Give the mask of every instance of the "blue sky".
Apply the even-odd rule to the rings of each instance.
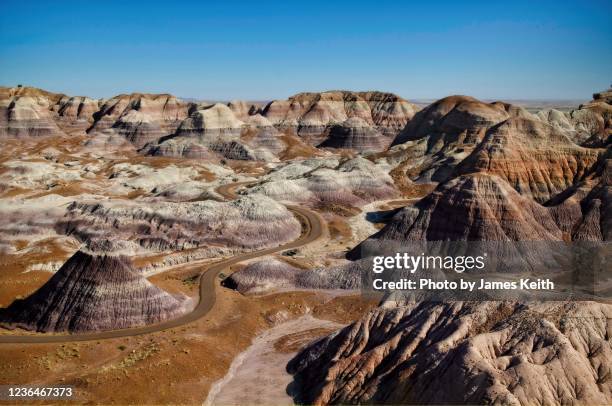
[[[452,94],[467,94],[482,98],[517,99],[589,99],[592,92],[608,87],[612,81],[612,1],[410,1],[284,1],[148,2],[124,4],[112,1],[47,2],[2,0],[0,19],[0,84],[12,86],[21,83],[64,93],[106,97],[123,92],[169,92],[179,96],[223,100],[235,98],[262,100],[286,97],[297,92],[337,89],[393,91],[409,99],[437,98]]]

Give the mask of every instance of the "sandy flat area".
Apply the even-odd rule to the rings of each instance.
[[[214,383],[203,405],[235,405],[239,404],[262,405],[294,405],[293,400],[287,393],[287,386],[292,382],[292,376],[286,372],[285,368],[290,359],[297,353],[295,348],[330,331],[339,329],[342,325],[331,321],[318,319],[307,314],[294,320],[282,323],[264,332],[255,338],[250,346],[234,359],[227,374],[220,380]]]

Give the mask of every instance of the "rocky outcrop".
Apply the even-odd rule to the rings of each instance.
[[[206,108],[197,110],[191,114],[188,118],[181,123],[176,132],[176,136],[205,136],[218,135],[239,136],[244,125],[244,123],[237,118],[229,107],[220,103],[218,103]]]
[[[87,97],[77,96],[63,96],[52,108],[57,114],[57,121],[59,126],[67,132],[74,130],[86,131],[93,123],[94,115],[99,109],[98,100]]]
[[[486,103],[464,96],[452,96],[438,101],[417,114],[393,142],[394,146],[384,155],[388,161],[396,166],[393,172],[394,178],[411,182],[444,182],[458,175],[480,172],[495,174],[505,180],[520,193],[543,203],[580,181],[590,174],[603,153],[603,149],[582,147],[576,144],[573,134],[573,124],[570,118],[558,112],[541,112],[536,116],[519,107],[500,102]]]
[[[216,138],[211,142],[185,137],[180,137],[167,139],[156,145],[152,145],[145,149],[145,154],[156,156],[163,156],[178,157],[208,160],[218,160],[224,158],[235,160],[268,161],[276,160],[274,155],[265,148],[251,147],[248,143],[244,142],[239,138],[231,139],[222,136]]]
[[[116,133],[122,136],[138,148],[155,141],[163,136],[164,132],[158,122],[154,121],[150,115],[136,110],[131,110],[125,114],[121,115],[113,125],[112,128]]]
[[[279,290],[314,289],[357,289],[360,285],[360,271],[359,264],[352,263],[327,269],[307,269],[299,268],[285,261],[274,258],[268,258],[248,265],[244,268],[232,274],[221,283],[226,287],[234,289],[244,294],[254,294],[269,293]]]
[[[612,360],[612,348],[609,338],[612,316],[612,306],[593,302],[569,303],[526,304],[507,302],[459,302],[443,303],[423,302],[411,303],[387,301],[385,305],[367,314],[356,322],[306,347],[290,362],[288,369],[294,376],[293,390],[297,390],[297,402],[305,404],[507,404],[512,405],[533,404],[608,404],[612,402],[612,383],[610,379]]]
[[[234,249],[256,249],[280,245],[298,237],[301,231],[300,223],[296,219],[284,206],[264,196],[246,196],[231,202],[206,201],[177,203],[169,202],[141,202],[117,200],[75,202],[69,205],[65,219],[57,225],[58,232],[70,235],[83,242],[102,239],[128,241],[133,244],[133,250],[162,251],[222,246]]]
[[[247,265],[245,268],[235,272],[223,281],[222,285],[226,287],[232,288],[244,294],[249,293],[259,293],[295,287],[295,277],[302,270],[284,261],[274,258],[270,258]]]
[[[610,148],[591,176],[563,192],[547,203],[550,210],[561,230],[574,240],[587,241],[612,241],[612,160]]]
[[[574,123],[578,139],[582,145],[590,147],[600,147],[609,146],[612,141],[612,88],[606,91],[593,94],[593,100],[585,105],[581,106],[578,110],[573,110],[570,115]]]
[[[538,203],[531,198],[520,194],[504,180],[496,175],[481,173],[463,175],[441,184],[430,194],[416,203],[401,210],[377,233],[350,251],[349,257],[353,259],[361,258],[363,254],[377,252],[383,247],[395,244],[400,246],[409,241],[600,241],[610,239],[612,213],[610,206],[610,176],[608,168],[601,176],[596,176],[583,185],[583,189],[573,188],[545,206]]]
[[[210,158],[216,156],[223,158],[239,160],[257,160],[266,161],[274,159],[273,155],[266,149],[251,145],[240,137],[247,125],[237,118],[229,107],[223,104],[218,103],[208,107],[194,111],[187,119],[182,122],[173,136],[162,139],[159,144],[150,146],[146,153],[153,155],[159,155],[198,158]]]
[[[456,165],[472,152],[484,137],[488,129],[512,117],[529,117],[530,113],[520,108],[502,102],[486,103],[467,96],[449,96],[434,103],[416,114],[413,118],[392,142],[393,148],[386,154],[391,162],[399,164],[398,170],[407,178],[421,182],[442,182],[450,177]]]
[[[604,91],[598,92],[593,94],[593,102],[596,103],[600,103],[598,102],[605,103],[611,105],[612,105],[612,88],[608,88],[610,89]]]
[[[174,139],[170,138],[159,143],[158,144],[150,145],[142,151],[147,155],[156,156],[179,157],[191,159],[208,160],[214,161],[218,160],[218,156],[210,149],[204,145],[203,145],[183,139]]]
[[[340,124],[333,125],[329,130],[328,138],[318,147],[340,148],[347,149],[353,149],[360,152],[379,152],[387,148],[392,140],[386,137],[372,126],[368,125],[366,121],[359,117],[352,117]]]
[[[517,117],[508,119],[488,130],[483,140],[473,152],[457,166],[457,174],[484,172],[497,175],[504,179],[520,193],[542,203],[571,186],[577,183],[590,173],[602,154],[601,150],[582,148],[573,143],[564,132],[539,120]]]
[[[586,147],[599,148],[609,145],[612,140],[612,98],[610,97],[612,90],[606,91],[594,94],[592,101],[566,113],[551,109],[538,112],[538,117],[542,120],[565,131],[571,139],[578,144]]]
[[[41,288],[25,299],[13,302],[8,308],[0,310],[0,320],[5,326],[22,328],[44,332],[57,332],[62,331],[77,332],[111,330],[154,324],[177,317],[190,310],[194,303],[185,296],[172,295],[158,288],[132,269],[130,261],[127,257],[101,253],[97,254],[78,250]]]
[[[245,121],[249,127],[256,128],[256,129],[265,130],[278,135],[278,132],[271,122],[266,118],[260,114],[254,114],[246,117]]]
[[[135,145],[141,147],[150,142],[154,142],[163,136],[173,134],[179,125],[187,116],[189,105],[173,96],[166,94],[155,95],[134,93],[129,95],[119,95],[112,98],[103,103],[99,110],[94,116],[94,123],[89,130],[90,134],[110,129],[123,136]]]
[[[278,156],[287,149],[287,144],[281,139],[281,134],[272,124],[269,120],[259,114],[255,114],[247,117],[245,122],[248,126],[248,131],[244,133],[241,138],[244,141],[254,148],[264,151],[268,151],[275,156]]]
[[[243,121],[247,121],[249,117],[260,113],[261,109],[259,105],[254,103],[250,103],[245,101],[239,100],[234,100],[226,104],[238,119]]]
[[[393,181],[387,173],[370,161],[363,158],[359,157],[352,159],[324,158],[316,158],[293,162],[277,167],[261,178],[261,182],[248,190],[250,194],[263,194],[279,200],[307,203],[316,205],[337,204],[352,206],[361,206],[371,201],[396,196],[396,191],[393,186]]]
[[[62,94],[50,92],[45,90],[33,87],[19,85],[15,87],[8,87],[0,86],[0,99],[8,99],[12,97],[34,97],[32,98],[41,97],[46,98],[49,102],[50,106],[56,104],[59,100],[66,96]]]
[[[439,186],[429,195],[414,205],[406,207],[397,213],[385,227],[352,251],[354,257],[364,249],[369,252],[379,246],[383,246],[391,241],[401,242],[406,241],[515,241],[562,240],[563,235],[548,208],[544,207],[527,197],[522,196],[496,175],[472,174],[455,178]]]
[[[461,144],[467,146],[476,144],[482,139],[487,129],[511,117],[526,116],[530,115],[527,111],[515,106],[503,102],[485,103],[469,96],[450,96],[437,101],[415,115],[410,122],[393,141],[393,146],[410,141],[425,139],[427,143],[427,153],[432,154],[438,152],[450,144]]]
[[[391,136],[395,134],[410,120],[417,110],[416,106],[397,96],[389,93],[373,92],[330,91],[319,93],[301,93],[284,100],[276,100],[268,104],[261,113],[277,127],[295,129],[299,135],[311,140],[313,144],[321,143],[325,137],[324,132],[328,126],[341,123],[352,117],[358,117],[384,134]]]
[[[17,87],[15,88],[0,88],[0,136],[24,137],[58,136],[63,134],[57,125],[54,120],[54,115],[51,109],[55,102],[60,99],[63,95],[56,94],[44,91],[39,89],[26,87]]]
[[[364,99],[368,104],[374,125],[385,135],[390,136],[395,136],[412,118],[418,110],[417,106],[408,102],[400,97],[390,93],[371,91],[369,92],[359,92],[358,96]],[[350,111],[355,109],[349,108]]]

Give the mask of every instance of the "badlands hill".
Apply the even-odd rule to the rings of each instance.
[[[46,136],[85,132],[95,137],[120,137],[127,140],[144,154],[205,159],[220,158],[239,160],[273,161],[279,157],[293,155],[289,151],[302,141],[313,146],[323,143],[322,147],[347,149],[363,152],[380,152],[388,146],[393,138],[415,114],[418,107],[391,93],[336,91],[317,93],[302,93],[285,100],[275,100],[263,107],[242,101],[233,101],[226,104],[185,102],[169,94],[122,94],[103,101],[79,96],[73,97],[28,87],[0,88],[0,136]]]
[[[597,148],[586,148],[575,145],[567,135],[555,127],[530,118],[510,118],[490,129],[475,150],[458,165],[457,174],[484,172],[498,175],[509,183],[520,193],[531,197],[535,200],[542,203],[583,179],[593,171],[604,150]]]
[[[231,159],[272,160],[279,143],[287,144],[289,140],[280,138],[278,132],[270,129],[280,130],[284,133],[297,134],[308,143],[324,147],[341,148],[375,152],[383,150],[390,142],[392,137],[407,123],[417,110],[415,106],[393,94],[374,92],[333,91],[320,93],[302,93],[285,100],[274,100],[261,109],[243,102],[230,102],[227,106],[222,104],[195,106],[189,118],[184,121],[173,136],[161,142],[151,150],[152,154],[195,157],[209,157],[216,153]],[[245,128],[250,136],[245,138]],[[276,145],[270,149],[270,143]]]
[[[330,91],[319,93],[301,93],[284,100],[277,100],[269,103],[263,110],[262,114],[276,126],[295,128],[299,135],[310,136],[315,140],[322,141],[325,135],[325,130],[328,125],[342,123],[353,117],[361,118],[366,124],[387,135],[395,135],[412,117],[419,108],[398,96],[390,93],[373,92]]]
[[[360,157],[349,159],[334,157],[327,158],[314,158],[281,164],[259,179],[257,183],[248,189],[248,193],[255,195],[262,194],[278,200],[296,202],[317,206],[333,205],[354,206],[361,206],[374,200],[393,197],[397,195],[392,178],[381,168],[367,159]]]
[[[111,129],[131,142],[137,147],[141,147],[150,142],[154,142],[163,136],[172,134],[183,119],[187,118],[189,106],[172,95],[166,94],[142,94],[137,93],[126,95],[118,95],[102,103],[100,109],[93,114],[94,122],[89,132],[100,132]]]
[[[389,300],[385,305],[366,314],[363,318],[339,331],[308,346],[291,361],[287,369],[295,375],[298,402],[306,404],[505,404],[509,405],[540,404],[608,404],[612,402],[612,382],[610,378],[612,359],[610,340],[612,306],[592,302],[568,303],[527,304],[507,302],[458,302],[444,303],[426,302],[406,303]]]
[[[24,328],[43,332],[62,331],[76,332],[110,330],[153,324],[176,317],[188,311],[193,304],[187,297],[171,295],[150,283],[147,279],[132,268],[130,260],[125,256],[77,251],[41,288],[25,299],[15,301],[8,308],[0,310],[0,322],[8,326]]]
[[[63,134],[54,120],[51,110],[56,103],[60,100],[63,95],[47,92],[39,89],[23,87],[12,88],[0,87],[0,136],[22,137],[35,136],[55,136]]]
[[[181,123],[174,134],[161,140],[158,145],[153,146],[146,152],[153,155],[186,157],[191,158],[210,159],[216,156],[221,156],[229,159],[242,160],[252,160],[269,161],[274,159],[274,155],[265,148],[258,148],[257,143],[258,139],[248,140],[240,135],[249,127],[259,134],[258,127],[262,128],[262,137],[270,138],[270,134],[264,132],[271,126],[262,119],[249,121],[253,124],[249,126],[244,122],[238,119],[229,107],[220,103],[214,105],[202,107],[195,111]],[[276,138],[274,133],[272,139]]]
[[[594,147],[602,147],[610,144],[612,140],[612,88],[605,91],[595,93],[591,102],[582,105],[577,109],[565,114],[555,110],[548,110],[539,112],[538,116],[556,126],[569,130],[578,143],[582,145]]]
[[[85,242],[96,252],[120,251],[138,260],[139,274],[125,257],[83,251],[73,255],[41,289],[1,313],[5,323],[44,331],[105,329],[152,323],[178,315],[188,303],[153,286],[141,276],[150,269],[280,245],[299,236],[300,223],[282,203],[296,203],[316,209],[330,226],[330,239],[319,246],[298,249],[293,262],[276,258],[253,262],[224,280],[225,286],[256,294],[295,289],[356,289],[360,284],[366,256],[391,243],[405,245],[411,241],[609,241],[612,236],[610,196],[612,181],[610,134],[610,92],[597,93],[591,102],[567,113],[551,110],[534,113],[505,102],[486,103],[463,95],[441,99],[419,111],[410,103],[389,93],[338,91],[300,94],[262,106],[244,102],[216,103],[186,102],[170,95],[128,94],[102,100],[67,96],[29,88],[0,89],[0,134],[13,142],[2,158],[0,176],[0,250],[14,261],[34,261],[50,272],[56,269],[50,261],[64,260]],[[474,302],[416,303],[392,297],[351,325],[308,346],[289,364],[299,401],[309,403],[405,403],[606,404],[611,402],[610,357],[611,307],[593,302],[557,303]],[[245,181],[235,201],[221,201],[218,186]],[[20,262],[13,272],[21,277],[26,267]],[[57,136],[63,143],[46,142],[46,136]]]
[[[360,152],[376,152],[384,150],[388,145],[386,138],[374,127],[370,125],[361,117],[351,117],[343,122],[332,126],[329,130],[329,137],[318,146],[323,147],[340,148],[353,149]]]
[[[359,260],[383,247],[415,241],[606,241],[610,239],[612,214],[610,203],[611,156],[609,148],[581,146],[572,133],[547,122],[519,107],[504,103],[484,103],[470,97],[454,96],[440,100],[416,114],[396,139],[397,145],[377,156],[375,162],[362,158],[344,159],[318,158],[280,165],[261,177],[259,182],[247,188],[247,194],[264,194],[278,200],[296,202],[322,208],[349,208],[362,207],[373,200],[388,199],[398,195],[397,185],[408,184],[417,187],[436,178],[441,180],[429,194],[387,216],[383,228],[349,251],[348,258],[356,262],[342,269],[328,268],[328,272],[350,282],[342,286],[355,286],[358,278],[349,274],[361,270]],[[268,279],[293,286],[305,286],[300,280],[269,268],[270,275],[266,277],[266,267],[252,267],[256,271],[243,273],[244,281],[238,274],[234,283],[238,286],[265,286]],[[321,282],[316,286],[325,286],[324,278],[311,274]],[[398,162],[396,153],[407,163]],[[328,287],[335,288],[336,284],[331,281]]]
[[[398,135],[393,142],[394,147],[384,154],[399,166],[395,169],[399,176],[421,182],[441,182],[453,176],[455,167],[478,148],[477,153],[482,154],[484,149],[495,150],[492,165],[517,167],[500,171],[512,183],[521,181],[523,187],[534,191],[539,202],[545,200],[551,195],[546,189],[550,189],[554,192],[564,188],[576,180],[593,161],[597,149],[606,148],[609,131],[605,126],[609,119],[611,106],[601,101],[594,102],[595,107],[584,106],[568,113],[556,112],[542,112],[537,115],[531,114],[523,108],[500,102],[486,103],[464,96],[450,96],[436,102],[419,112]],[[549,159],[556,161],[546,167],[541,164]],[[536,171],[533,176],[529,175],[530,170]],[[496,142],[503,144],[496,148]],[[514,146],[520,142],[520,149]],[[511,174],[510,169],[518,173]],[[526,180],[531,176],[533,180]]]
[[[394,242],[421,241],[606,241],[610,239],[612,214],[610,202],[612,162],[608,156],[599,172],[594,172],[591,178],[578,183],[559,195],[549,205],[541,205],[528,194],[522,195],[506,181],[495,174],[479,172],[458,176],[440,185],[430,194],[415,204],[399,211],[380,231],[348,253],[350,258],[359,258],[361,250],[370,250]]]
[[[402,210],[378,233],[365,244],[381,245],[390,240],[401,241],[464,241],[607,240],[610,232],[610,149],[577,146],[571,134],[516,107],[499,103],[487,104],[465,97],[451,97],[435,103],[415,116],[395,141],[400,146],[417,142],[424,157],[419,168],[423,171],[413,179],[418,181],[438,179],[442,181],[433,192],[415,204]],[[414,170],[406,168],[405,178]],[[353,258],[362,246],[352,251]]]
[[[589,302],[558,303],[474,302],[413,302],[391,295],[378,308],[347,327],[309,345],[290,362],[288,369],[294,376],[293,388],[298,402],[312,404],[350,404],[354,403],[425,404],[467,403],[474,404],[607,404],[612,402],[612,382],[609,378],[612,353],[610,339],[612,307],[608,304]],[[570,125],[565,128],[514,106],[502,103],[483,103],[468,97],[452,97],[440,100],[416,114],[394,141],[395,146],[381,157],[397,164],[401,171],[394,176],[407,177],[407,183],[438,181],[437,187],[427,196],[397,212],[381,230],[349,252],[349,259],[359,259],[382,251],[385,246],[420,241],[609,241],[612,215],[610,204],[612,162],[609,143],[601,131],[605,126],[583,126],[584,122],[572,121],[584,114],[591,117],[607,109],[604,97],[595,96],[596,113],[586,105],[564,116]]]
[[[264,196],[245,196],[230,202],[220,202],[212,200],[179,203],[173,202],[149,202],[145,204],[128,200],[86,201],[74,202],[68,205],[64,218],[56,224],[57,230],[86,243],[102,238],[129,242],[133,253],[143,250],[151,251],[184,250],[193,248],[222,247],[233,249],[256,249],[275,246],[290,241],[299,236],[301,229],[299,222],[286,207]]]
[[[88,97],[78,96],[62,96],[58,102],[51,109],[57,113],[57,117],[58,125],[66,131],[69,132],[88,129],[92,124],[94,119],[94,115],[99,109],[99,101]]]

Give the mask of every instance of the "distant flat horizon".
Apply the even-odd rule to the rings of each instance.
[[[44,88],[27,84],[20,83],[15,85],[2,84],[0,87],[13,88],[21,85],[22,87],[35,88],[53,93],[64,94],[68,96],[74,96],[89,97],[95,99],[108,99],[123,94],[170,94],[182,100],[189,102],[196,102],[225,103],[237,100],[253,103],[263,104],[268,103],[274,100],[283,100],[300,93],[318,93],[334,91],[349,91],[358,92],[377,91],[396,94],[408,101],[418,105],[427,105],[446,97],[457,95],[469,96],[474,97],[484,102],[504,101],[519,105],[529,105],[529,106],[541,104],[545,105],[552,104],[565,107],[572,107],[590,101],[594,93],[606,90],[601,89],[591,92],[589,96],[581,98],[536,98],[530,99],[526,98],[516,99],[505,97],[493,97],[481,98],[468,94],[450,94],[439,97],[411,97],[392,91],[387,91],[375,89],[362,90],[356,89],[345,89],[309,90],[300,91],[286,96],[287,97],[250,99],[233,97],[221,99],[206,97],[183,96],[169,91],[152,92],[146,91],[122,91],[112,95],[99,97],[94,95],[86,94],[72,94],[61,90]]]

